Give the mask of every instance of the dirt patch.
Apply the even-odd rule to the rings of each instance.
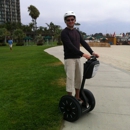
[[[62,78],[55,80],[50,83],[53,84],[58,84],[58,86],[63,87],[66,85],[66,79],[65,78]]]
[[[60,62],[51,63],[43,65],[45,66],[58,66],[63,65],[63,63],[59,61]]]

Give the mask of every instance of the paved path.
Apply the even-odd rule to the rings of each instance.
[[[96,99],[96,105],[93,111],[90,112],[81,117],[78,121],[72,123],[65,121],[64,124],[63,130],[130,130],[130,73],[116,68],[112,66],[105,64],[101,62],[101,64],[98,72],[94,78],[87,80],[86,79],[85,88],[86,88],[93,92],[94,95]],[[64,62],[63,55],[63,47],[61,46],[57,46],[59,47],[55,47],[45,50],[45,51],[61,60],[63,62]],[[85,62],[85,58],[81,58],[82,63]],[[100,57],[99,60],[100,62]]]

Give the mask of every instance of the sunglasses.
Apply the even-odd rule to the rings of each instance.
[[[74,19],[67,19],[66,21],[68,22],[76,20]]]

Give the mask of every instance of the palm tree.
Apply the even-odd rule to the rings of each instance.
[[[39,28],[38,26],[37,33],[42,35],[44,30],[44,27],[40,26]]]
[[[55,34],[54,35],[54,39],[58,40],[57,41],[57,44],[60,45],[62,44],[61,37],[61,33],[62,29],[59,27],[58,29],[57,27]]]
[[[75,23],[76,29],[79,30],[80,23],[76,22],[78,23]]]
[[[74,24],[78,26],[81,24],[77,22],[77,23]]]
[[[43,27],[43,32],[44,36],[50,35],[50,32],[48,28],[47,27]]]
[[[53,24],[55,23],[50,22],[50,24],[45,23],[47,24],[45,25],[47,25],[49,29],[48,29],[50,33],[51,36],[55,36],[53,38],[54,41],[54,39],[58,40],[61,32],[61,27],[58,25]]]
[[[32,21],[34,24],[34,31],[36,31],[37,27],[37,22],[36,21],[40,14],[39,10],[34,6],[32,5],[31,4],[28,8],[29,15],[31,16],[32,20]]]
[[[32,23],[28,23],[30,24],[28,25],[31,31],[33,31],[34,25],[34,23],[30,22]]]

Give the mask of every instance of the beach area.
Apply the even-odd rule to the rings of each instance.
[[[99,56],[99,61],[110,65],[123,70],[130,72],[130,46],[128,45],[112,45],[109,47],[90,47],[92,48],[94,52],[98,53],[100,57]],[[81,49],[83,52],[87,52],[86,51],[82,46]]]

